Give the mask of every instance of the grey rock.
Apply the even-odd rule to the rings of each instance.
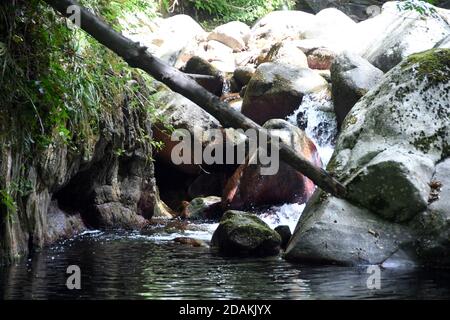
[[[368,61],[357,55],[349,52],[344,52],[334,59],[331,69],[332,96],[336,115],[339,127],[340,127],[345,117],[351,109],[358,101],[363,96],[372,88],[376,86],[381,80],[384,74],[383,72],[369,63]]]

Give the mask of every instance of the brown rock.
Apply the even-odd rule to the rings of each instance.
[[[304,203],[309,199],[315,188],[313,182],[301,174],[285,163],[281,161],[278,173],[274,175],[261,175],[261,166],[257,164],[250,164],[248,160],[247,163],[240,166],[229,180],[224,190],[222,204],[225,209],[233,209],[242,210],[265,205],[270,205],[284,203]],[[306,135],[303,131],[283,120],[272,120],[264,125],[267,129],[271,129],[272,134],[280,136],[283,141],[289,144],[299,153],[316,165],[321,167],[322,165],[318,152],[314,144]]]

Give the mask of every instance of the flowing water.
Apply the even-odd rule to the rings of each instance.
[[[193,247],[173,242],[176,237],[188,237],[203,240],[207,245],[218,223],[189,224],[175,227],[168,225],[155,226],[143,232],[110,232],[91,231],[35,253],[31,258],[9,267],[0,267],[0,298],[9,299],[74,299],[232,299],[390,299],[394,298],[443,299],[450,298],[450,272],[443,270],[435,271],[416,269],[382,269],[381,274],[381,289],[368,289],[367,282],[369,278],[366,267],[311,266],[289,263],[280,257],[262,258],[224,258],[207,246]],[[317,145],[325,166],[332,154],[336,133],[336,127],[330,100],[326,95],[317,94],[305,97],[301,106],[288,120],[304,129]],[[289,225],[293,232],[305,204],[285,204],[274,208],[260,217],[273,228],[279,225]],[[66,286],[68,265],[78,265],[81,270],[81,290],[68,290]]]

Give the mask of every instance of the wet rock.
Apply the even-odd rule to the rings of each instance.
[[[186,64],[183,70],[185,73],[210,76],[215,77],[212,79],[208,79],[196,78],[196,82],[212,93],[218,96],[222,96],[223,86],[224,80],[222,74],[212,65],[207,61],[199,57],[194,56]]]
[[[183,244],[181,245],[186,245],[194,247],[208,247],[208,246],[204,241],[197,239],[186,237],[179,237],[172,240],[176,243]]]
[[[347,264],[380,264],[407,256],[411,263],[448,262],[441,246],[446,240],[446,225],[437,207],[448,203],[436,200],[444,175],[445,161],[440,168],[440,162],[449,157],[450,134],[448,124],[450,117],[449,95],[450,89],[450,50],[437,49],[410,56],[384,76],[381,82],[365,95],[353,108],[345,119],[335,152],[327,168],[338,179],[345,182],[348,190],[347,200],[340,200],[320,192],[311,198],[300,219],[286,252],[286,258],[293,260],[306,260]],[[437,254],[443,254],[441,260]]]
[[[47,222],[46,239],[46,243],[52,243],[58,240],[65,239],[72,237],[88,229],[87,228],[82,219],[81,214],[77,212],[69,213],[64,211],[59,208],[57,201],[52,201],[49,206],[48,211],[46,218]]]
[[[290,239],[292,235],[290,228],[286,225],[279,225],[281,226],[277,226],[274,230],[280,235],[281,239],[281,247],[284,251],[285,250]]]
[[[250,28],[245,23],[234,21],[223,25],[219,26],[212,31],[208,36],[208,40],[215,40],[220,42],[226,45],[231,48],[236,52],[241,51],[246,48],[247,43],[250,35]]]
[[[184,217],[192,220],[207,219],[211,219],[215,218],[220,217],[222,212],[221,207],[221,198],[214,196],[207,196],[209,197],[197,198],[193,199],[184,209],[182,215]]]
[[[327,81],[310,69],[302,68],[297,68],[287,65],[271,63],[264,63],[258,67],[247,87],[242,107],[242,113],[259,124],[262,124],[271,119],[279,118],[281,119],[291,114],[297,109],[301,102],[304,94],[320,91],[327,87]]]
[[[358,100],[368,92],[372,88],[380,82],[383,76],[383,72],[369,63],[368,61],[357,55],[349,52],[344,52],[336,58],[331,69],[332,85],[332,92],[334,108],[338,122],[338,126],[340,127],[345,117]]]
[[[165,202],[161,200],[159,193],[159,190],[157,190],[156,197],[156,202],[154,208],[154,213],[152,218],[155,219],[171,219],[179,215],[169,207]]]
[[[330,70],[332,64],[336,56],[336,54],[332,51],[325,48],[316,48],[318,49],[314,49],[308,53],[307,58],[307,64],[311,69],[324,70]]]
[[[269,256],[278,254],[280,249],[281,239],[278,233],[273,230],[255,215],[249,213],[237,211],[227,211],[222,218],[218,227],[214,233],[211,241],[211,245],[218,248],[220,252],[227,255],[242,256]]]
[[[311,181],[283,162],[281,162],[277,173],[273,175],[263,175],[259,164],[252,164],[251,160],[246,163],[239,166],[225,187],[222,199],[224,207],[228,209],[248,209],[265,205],[271,205],[285,203],[302,203],[306,202],[313,192],[315,187]],[[303,131],[283,120],[271,120],[264,125],[265,128],[270,129],[272,134],[280,137],[283,142],[291,146],[300,154],[316,165],[320,167],[322,164],[316,148],[314,144],[306,135]]]

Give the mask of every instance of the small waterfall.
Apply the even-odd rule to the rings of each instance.
[[[334,151],[337,134],[337,124],[332,102],[328,91],[323,92],[305,95],[300,106],[287,120],[291,123],[301,128],[312,139],[316,146],[320,155],[324,168],[327,165]],[[273,228],[279,225],[288,225],[293,233],[306,204],[291,204],[287,203],[280,206],[274,206],[266,213],[260,215],[260,218]]]
[[[305,131],[308,136],[313,140],[319,152],[324,168],[328,163],[334,150],[338,130],[337,129],[337,123],[331,99],[328,91],[305,95],[301,104],[297,110],[292,115],[288,117],[288,121]]]

